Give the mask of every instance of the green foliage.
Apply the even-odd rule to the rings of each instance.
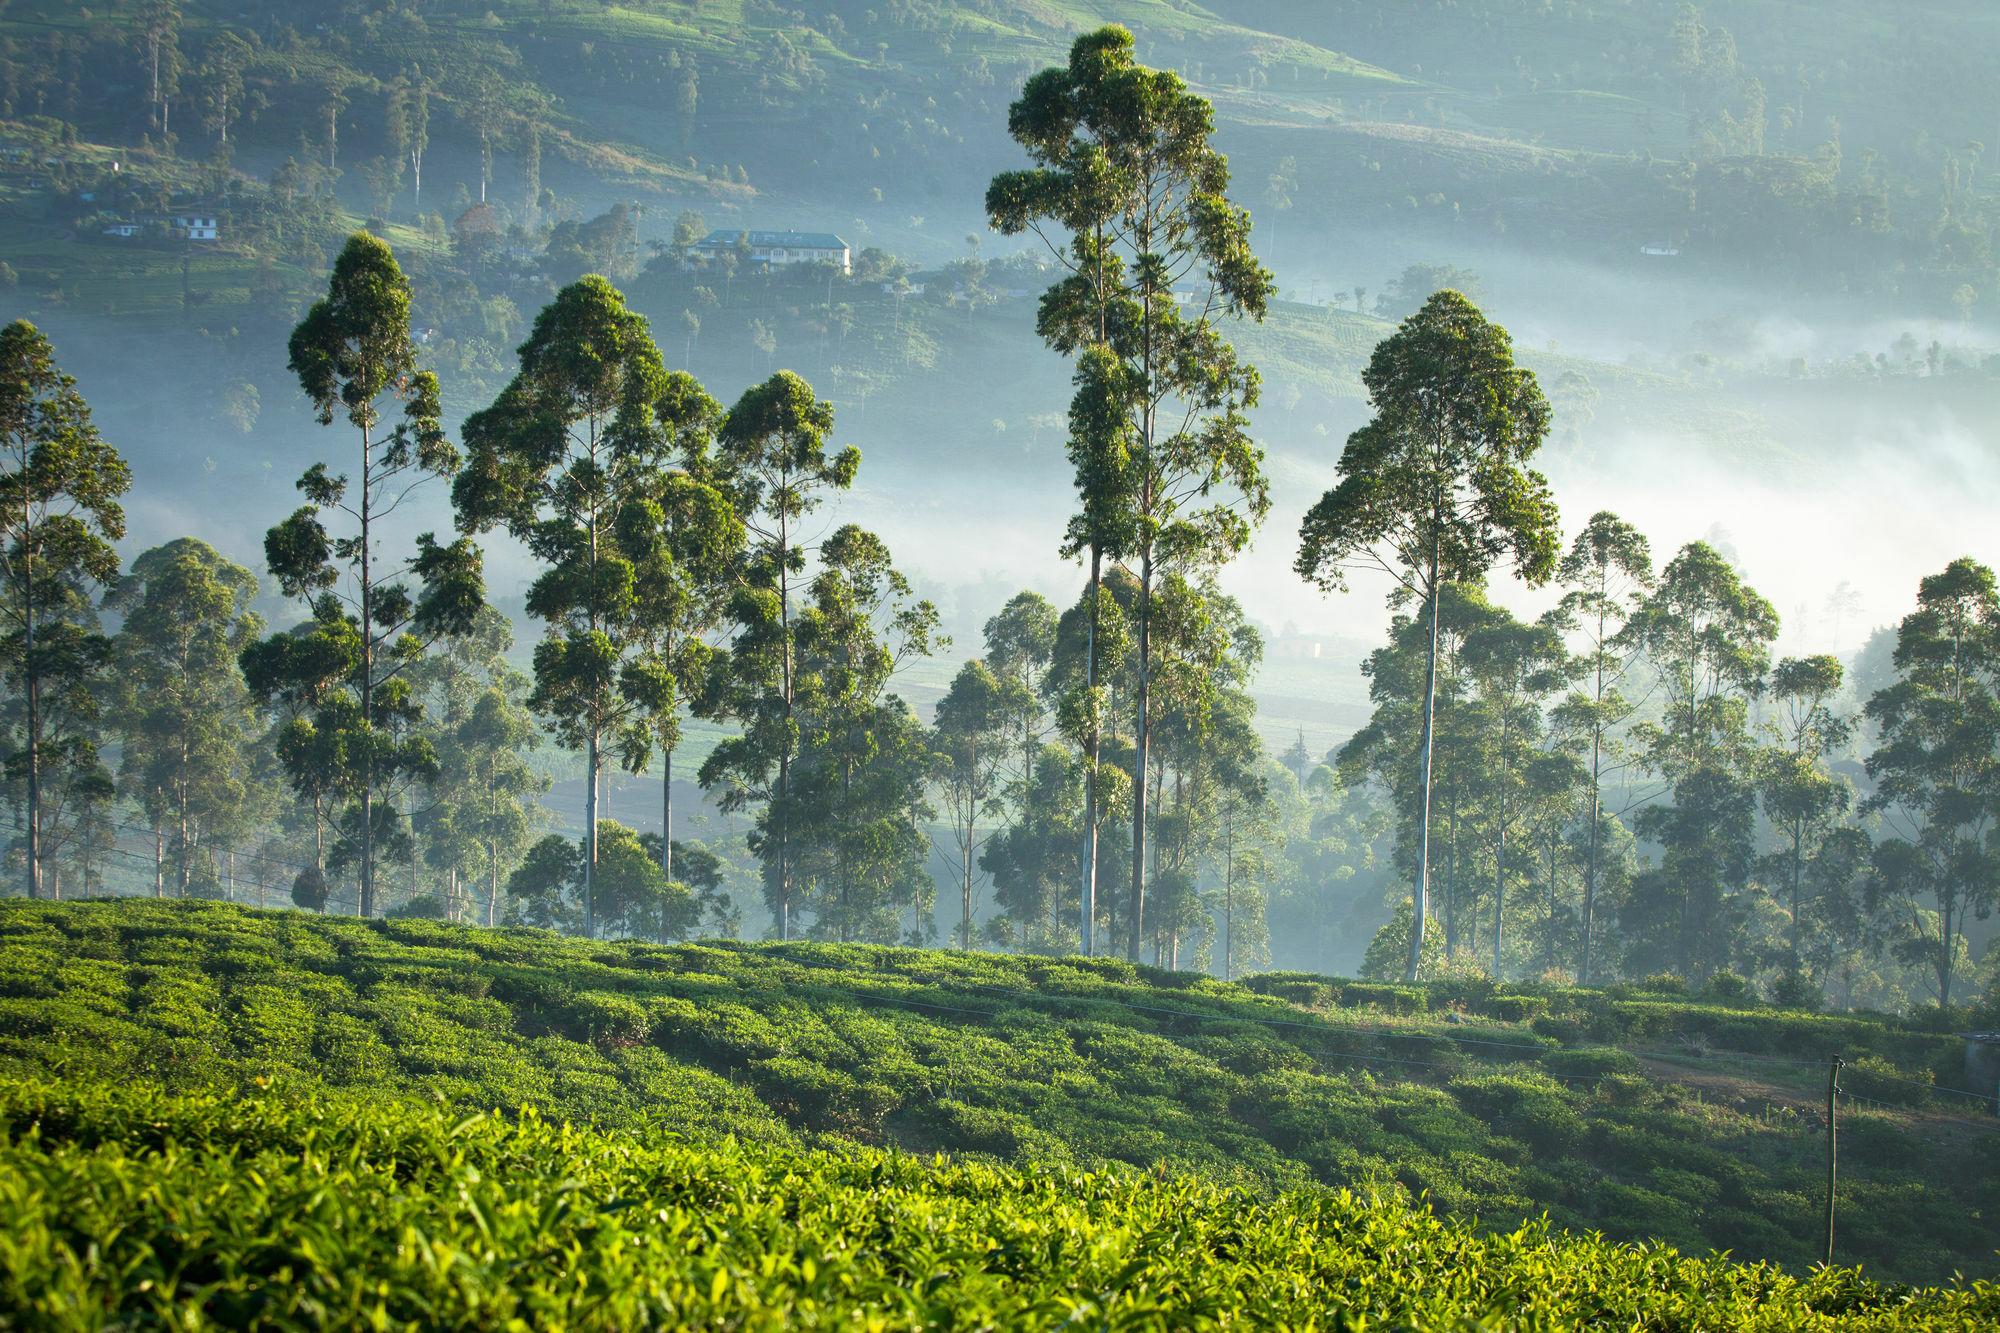
[[[0,669],[11,688],[6,727],[5,777],[22,797],[27,890],[41,895],[45,836],[60,844],[64,800],[102,789],[106,782],[96,747],[103,677],[110,653],[110,643],[98,630],[86,586],[114,584],[119,560],[113,543],[125,534],[121,497],[131,484],[125,459],[100,436],[73,378],[57,367],[49,340],[24,319],[0,328],[0,581]]]
[[[875,1153],[816,1154],[752,1144],[689,1146],[665,1117],[629,1135],[555,1123],[528,1109],[517,1119],[278,1088],[224,1096],[6,1077],[0,1089],[0,1219],[11,1239],[0,1273],[0,1300],[40,1326],[84,1327],[77,1313],[195,1328],[367,1327],[782,1328],[834,1323],[884,1329],[970,1324],[1023,1329],[1069,1327],[1080,1315],[1139,1330],[1277,1326],[1541,1329],[1629,1326],[1793,1330],[1976,1330],[2000,1318],[2000,1293],[1986,1283],[1910,1294],[1838,1269],[1795,1280],[1770,1267],[1551,1235],[1541,1222],[1513,1232],[1476,1230],[1349,1194],[1300,1192],[1265,1201],[1218,1186],[1056,1166],[1015,1169]],[[785,1075],[808,1098],[810,1075]],[[563,1253],[560,1270],[529,1256]]]
[[[1315,1184],[1410,1201],[1427,1190],[1434,1211],[1493,1222],[1547,1212],[1557,1225],[1633,1240],[1666,1236],[1803,1268],[1815,1257],[1817,1141],[1796,1117],[1722,1108],[1642,1076],[1632,1054],[1599,1046],[1598,1029],[1648,1049],[1703,1029],[1742,1048],[1805,1058],[1830,1049],[1943,1059],[1950,1041],[1871,1021],[1564,991],[1488,992],[1484,1008],[1513,997],[1545,1000],[1570,1041],[1449,1010],[1457,994],[1299,976],[1261,980],[1263,989],[1329,1006],[1320,1013],[1235,985],[1108,960],[941,953],[857,945],[733,946],[569,941],[535,930],[481,930],[434,920],[313,917],[175,900],[84,904],[0,903],[0,1067],[44,1075],[257,1094],[254,1083],[444,1100],[463,1113],[514,1107],[654,1137],[655,1120],[694,1141],[808,1142],[849,1155],[855,1145],[998,1157],[1022,1167],[1185,1174],[1262,1197]],[[1955,1267],[1976,1273],[1995,1243],[1988,1224],[1966,1211],[1982,1179],[1955,1147],[1926,1152],[1898,1126],[1843,1173],[1842,1251],[1897,1279],[1940,1281]],[[574,875],[574,841],[556,872]]]

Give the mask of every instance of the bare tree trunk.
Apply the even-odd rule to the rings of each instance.
[[[584,931],[585,938],[595,938],[594,869],[598,847],[597,828],[599,792],[599,740],[597,732],[593,727],[587,746],[587,776],[585,848],[583,889]]]
[[[673,750],[669,747],[663,747],[663,796],[662,867],[665,878],[671,883],[673,877],[672,854],[672,784]]]
[[[1496,859],[1496,888],[1493,981],[1501,981],[1504,914],[1507,821],[1507,785],[1509,770],[1506,752],[1506,728],[1504,721],[1501,734],[1500,797]]]
[[[1101,550],[1092,543],[1089,592],[1091,600],[1086,645],[1086,687],[1091,703],[1086,780],[1086,798],[1081,897],[1081,953],[1087,957],[1094,955],[1094,925],[1098,852],[1097,771],[1100,754],[1100,732],[1095,709],[1096,670],[1095,647],[1099,613],[1098,599],[1101,582]]]
[[[1149,547],[1141,556],[1141,577],[1138,604],[1138,676],[1137,680],[1133,801],[1133,854],[1128,945],[1128,960],[1138,963],[1143,926],[1145,882],[1146,804],[1150,733],[1149,704],[1149,593],[1152,568],[1151,552]]]
[[[22,502],[24,539],[23,546],[26,575],[23,585],[23,600],[25,630],[23,667],[26,678],[27,739],[27,801],[26,868],[30,898],[40,898],[40,845],[41,805],[39,679],[35,642],[35,590],[33,568],[34,545],[37,538],[34,531],[28,486],[24,485]]]
[[[372,617],[373,603],[371,577],[371,505],[370,468],[372,448],[368,427],[362,427],[362,462],[360,496],[361,578],[360,582],[362,655],[361,708],[363,731],[372,740],[373,718],[373,644],[375,629]],[[372,917],[375,913],[373,838],[372,821],[375,773],[372,746],[364,762],[361,789],[362,821],[358,913],[363,918]]]
[[[1435,536],[1430,567],[1430,643],[1428,651],[1420,777],[1421,790],[1419,844],[1419,860],[1413,894],[1413,913],[1405,982],[1419,980],[1428,905],[1428,876],[1430,845],[1435,711],[1441,592],[1438,583],[1439,549]]]

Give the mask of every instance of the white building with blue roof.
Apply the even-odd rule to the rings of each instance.
[[[839,266],[843,274],[851,273],[851,253],[847,242],[835,234],[786,231],[743,230],[714,230],[688,250],[689,263],[712,263],[726,253],[740,253],[741,248],[747,247],[750,263],[771,267],[804,263],[831,263]]]

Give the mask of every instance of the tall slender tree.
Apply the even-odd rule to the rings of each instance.
[[[938,643],[936,608],[915,596],[878,537],[852,524],[837,529],[819,546],[819,568],[794,623],[797,754],[785,827],[796,831],[797,865],[815,915],[812,930],[821,939],[894,941],[899,903],[935,893],[923,828],[935,815],[926,798],[935,759],[926,732],[904,700],[887,692],[898,672]]]
[[[406,700],[405,668],[441,637],[468,629],[485,598],[479,553],[468,540],[441,547],[429,533],[418,536],[412,556],[399,560],[383,555],[380,528],[419,486],[452,473],[460,456],[443,432],[437,378],[418,369],[410,325],[410,289],[388,246],[368,233],[355,233],[334,264],[326,297],[315,304],[290,336],[290,365],[322,426],[341,415],[358,436],[357,475],[332,474],[325,463],[314,464],[296,483],[309,502],[266,534],[266,563],[285,595],[303,600],[312,614],[314,644],[286,634],[247,649],[243,671],[255,693],[294,712],[286,765],[294,786],[318,784],[332,755],[348,770],[330,785],[354,797],[355,815],[339,829],[359,867],[361,915],[374,915],[377,824],[382,784],[410,776],[427,762],[421,748],[399,747],[388,721]],[[301,728],[301,706],[319,711],[320,721]],[[324,673],[351,659],[344,683]],[[330,533],[327,518],[342,518],[345,533]],[[400,406],[402,419],[389,428],[386,413]],[[340,698],[351,687],[352,707]]]
[[[181,538],[141,554],[105,605],[125,617],[114,645],[119,682],[118,727],[122,742],[121,770],[126,790],[141,794],[141,805],[170,817],[175,829],[173,864],[181,897],[190,895],[197,883],[218,881],[212,841],[228,834],[251,797],[255,708],[239,670],[238,657],[263,628],[262,617],[250,608],[259,587],[252,573],[195,538]]]
[[[1697,541],[1682,548],[1663,571],[1657,586],[1628,624],[1624,639],[1644,649],[1662,695],[1661,721],[1633,728],[1650,768],[1671,785],[1672,802],[1647,806],[1638,816],[1639,831],[1662,845],[1661,863],[1641,881],[1625,930],[1632,946],[1687,975],[1705,974],[1728,963],[1741,904],[1734,901],[1751,874],[1755,808],[1754,751],[1748,720],[1749,703],[1762,693],[1779,622],[1775,611],[1712,546]]]
[[[1079,398],[1096,400],[1082,416],[1072,411],[1072,447],[1086,504],[1066,544],[1074,552],[1093,551],[1093,569],[1108,547],[1135,560],[1138,592],[1132,884],[1128,912],[1127,957],[1138,959],[1144,911],[1151,650],[1147,617],[1161,577],[1225,562],[1241,550],[1269,506],[1261,453],[1249,439],[1245,414],[1258,402],[1258,377],[1222,336],[1220,319],[1263,315],[1274,284],[1249,247],[1249,213],[1228,201],[1228,160],[1211,146],[1212,108],[1175,74],[1138,65],[1130,31],[1112,25],[1076,39],[1067,64],[1035,75],[1010,111],[1009,129],[1037,166],[996,177],[987,194],[988,217],[1003,233],[1059,228],[1068,243],[1050,246],[1070,272],[1043,297],[1037,327],[1052,347],[1079,357]]]
[[[57,366],[51,344],[32,324],[18,319],[0,330],[0,578],[4,578],[4,671],[21,703],[7,767],[24,786],[26,884],[31,897],[41,893],[44,778],[52,764],[85,771],[96,767],[93,730],[110,642],[98,631],[84,589],[89,583],[110,587],[119,575],[114,543],[125,534],[120,498],[131,485],[126,462],[98,433],[74,380]]]
[[[1898,954],[1906,964],[1927,968],[1940,1005],[1951,1005],[1968,916],[1988,914],[2000,896],[2000,715],[2000,588],[1990,568],[1963,557],[1921,582],[1917,607],[1899,626],[1894,657],[1897,679],[1869,699],[1865,713],[1879,730],[1880,740],[1867,759],[1867,771],[1877,786],[1862,808],[1881,815],[1890,832],[1876,847],[1869,897],[1893,916]]]
[[[1569,681],[1571,659],[1552,624],[1524,623],[1508,615],[1472,634],[1465,647],[1467,665],[1478,685],[1487,723],[1488,782],[1492,798],[1491,821],[1494,855],[1493,957],[1492,978],[1503,978],[1509,838],[1529,802],[1524,770],[1533,767],[1543,723],[1543,701]]]
[[[1847,784],[1827,769],[1827,757],[1846,743],[1853,730],[1853,719],[1833,712],[1832,701],[1841,688],[1844,672],[1837,658],[1825,654],[1782,660],[1772,673],[1770,692],[1777,713],[1766,726],[1775,741],[1760,758],[1758,783],[1766,815],[1785,845],[1774,861],[1775,879],[1786,888],[1790,921],[1790,971],[1804,971],[1803,938],[1811,863],[1850,805],[1851,793]]]
[[[544,568],[528,590],[527,610],[550,629],[533,654],[535,686],[529,705],[552,724],[560,743],[586,756],[581,901],[583,931],[595,932],[594,874],[600,788],[607,751],[642,752],[648,747],[644,704],[623,687],[622,674],[644,649],[635,564],[619,545],[619,519],[647,476],[667,461],[674,437],[669,377],[643,317],[627,309],[621,294],[603,277],[591,274],[564,288],[540,314],[519,353],[520,371],[492,405],[468,419],[463,429],[470,456],[452,488],[460,528],[468,532],[505,526]]]
[[[1578,984],[1590,984],[1603,819],[1603,786],[1606,775],[1628,761],[1616,730],[1631,717],[1635,707],[1621,691],[1636,654],[1621,636],[1655,581],[1648,541],[1635,527],[1607,511],[1598,511],[1578,535],[1557,570],[1557,580],[1567,590],[1559,608],[1560,624],[1582,636],[1583,686],[1557,706],[1556,726],[1587,737],[1589,749],[1587,847],[1582,911]]]
[[[960,949],[972,949],[976,871],[982,846],[993,830],[980,833],[981,819],[997,819],[1003,808],[1000,797],[1001,766],[1006,756],[1010,718],[1007,693],[984,661],[974,659],[964,663],[937,707],[933,744],[939,759],[938,784],[944,795],[954,842],[948,854],[958,870],[961,894]]]
[[[795,859],[793,767],[799,753],[798,658],[794,613],[817,542],[807,524],[829,491],[849,489],[860,466],[860,451],[852,446],[832,451],[833,410],[803,379],[788,371],[782,371],[747,391],[730,412],[720,433],[718,459],[729,475],[747,533],[745,581],[732,600],[730,616],[737,628],[731,644],[728,677],[719,683],[718,711],[742,723],[742,733],[719,744],[704,762],[697,779],[705,789],[727,781],[724,808],[739,808],[754,800],[763,804],[753,846],[765,866],[767,891],[780,939],[791,939]]]
[[[1418,784],[1421,799],[1406,979],[1416,980],[1421,967],[1428,910],[1439,599],[1444,585],[1480,579],[1503,555],[1510,555],[1517,575],[1534,587],[1554,573],[1558,534],[1556,510],[1544,478],[1525,467],[1547,436],[1550,411],[1531,371],[1515,366],[1509,336],[1456,291],[1437,292],[1374,351],[1363,377],[1376,417],[1346,441],[1335,486],[1306,514],[1296,571],[1325,589],[1345,591],[1350,571],[1370,568],[1394,579],[1396,600],[1416,599],[1430,624]]]
[[[709,452],[723,415],[719,406],[685,372],[671,373],[656,415],[671,436],[664,464],[636,475],[617,519],[617,542],[634,569],[636,623],[643,651],[622,668],[621,689],[643,709],[647,735],[662,757],[662,834],[659,845],[661,868],[669,881],[674,881],[673,756],[681,741],[683,716],[705,710],[714,695],[709,688],[732,596],[741,580],[745,530],[726,477]],[[623,760],[630,771],[643,771],[650,754],[628,747]]]
[[[176,0],[142,0],[137,16],[137,41],[145,64],[148,122],[153,131],[164,135],[167,129],[166,104],[176,88],[179,62],[178,37],[182,18]]]

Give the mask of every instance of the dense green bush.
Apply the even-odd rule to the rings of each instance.
[[[0,1304],[7,1326],[43,1328],[320,1329],[971,1328],[1557,1330],[1618,1328],[1875,1333],[1972,1333],[2000,1322],[2000,1290],[1983,1283],[1924,1293],[1881,1286],[1845,1269],[1792,1278],[1775,1268],[1552,1234],[1540,1223],[1498,1232],[1451,1224],[1395,1204],[1317,1190],[1266,1199],[1196,1181],[1054,1167],[1008,1168],[852,1150],[835,1155],[750,1144],[686,1145],[663,1123],[630,1134],[294,1090],[179,1095],[149,1088],[0,1078]],[[1629,1188],[1619,1203],[1653,1222],[1680,1205],[1660,1189]],[[1677,1176],[1661,1186],[1699,1190]]]
[[[1265,1196],[1315,1185],[1428,1202],[1435,1211],[1505,1223],[1546,1212],[1557,1224],[1630,1241],[1662,1236],[1803,1268],[1816,1258],[1822,1160],[1804,1122],[1662,1086],[1631,1053],[1601,1046],[1585,1029],[1599,1020],[1686,1034],[1700,1023],[1752,1023],[1754,1040],[1807,1055],[1835,1038],[1852,1051],[1946,1040],[1851,1018],[1702,1007],[1701,1003],[1553,989],[1532,1028],[1435,1008],[1422,988],[1374,987],[1294,975],[1260,988],[1178,973],[1164,989],[1124,962],[827,945],[656,945],[477,929],[428,920],[362,921],[180,902],[40,903],[0,902],[0,1067],[196,1090],[324,1083],[358,1093],[439,1099],[466,1112],[528,1108],[609,1129],[668,1124],[687,1138],[981,1155],[1021,1165],[1122,1166],[1193,1176]],[[1887,1143],[1843,1172],[1842,1255],[1896,1280],[1946,1280],[1953,1270],[1991,1274],[2000,1234],[1969,1147],[1916,1151]],[[1411,999],[1406,1012],[1347,1007],[1355,990]],[[1799,1104],[1817,1101],[1824,1067],[1774,1065],[1801,1074]],[[1683,1172],[1715,1182],[1716,1198],[1696,1199],[1661,1172]],[[1880,1132],[1916,1141],[1904,1125]]]

